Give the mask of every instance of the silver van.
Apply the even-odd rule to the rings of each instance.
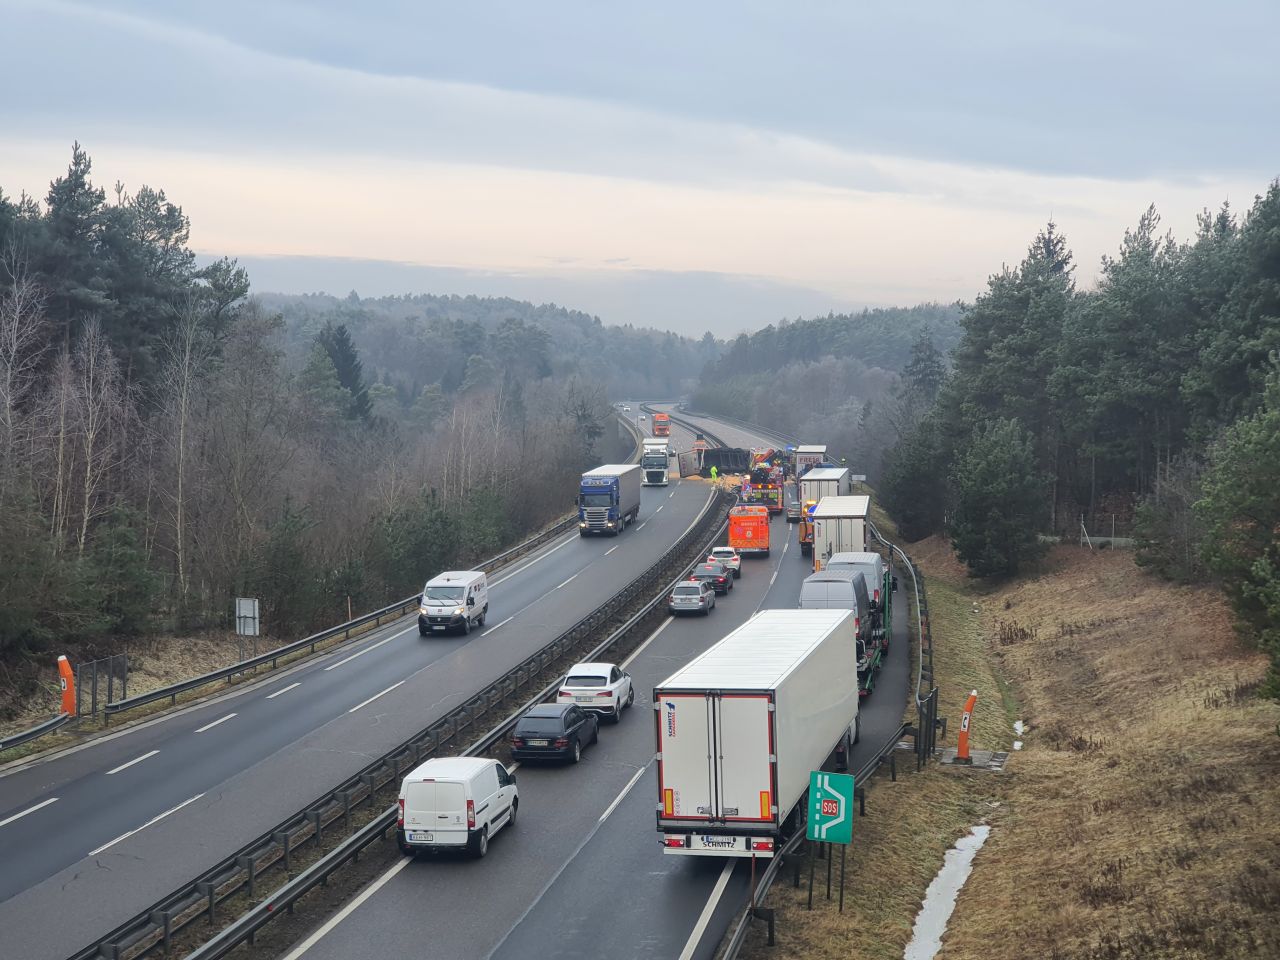
[[[859,660],[863,659],[863,650],[872,639],[872,621],[870,603],[863,576],[860,572],[847,569],[832,570],[828,568],[807,577],[802,584],[798,606],[803,609],[840,609],[854,611],[859,650]]]
[[[399,809],[397,839],[402,852],[410,856],[426,851],[463,850],[478,858],[486,855],[491,837],[505,826],[515,826],[519,804],[519,794],[515,776],[499,761],[477,757],[432,758],[411,771],[403,780],[398,799]]]
[[[826,570],[850,571],[860,573],[864,579],[870,604],[873,637],[887,649],[888,641],[885,625],[884,610],[890,599],[884,591],[895,589],[891,580],[886,578],[886,565],[880,554],[872,552],[846,552],[833,554],[826,566]]]
[[[465,635],[475,626],[484,626],[488,608],[487,579],[483,571],[450,571],[438,575],[425,584],[420,604],[418,623],[420,636],[456,630]]]

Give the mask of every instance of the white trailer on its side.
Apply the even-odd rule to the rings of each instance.
[[[808,788],[810,771],[819,770],[835,751],[838,765],[846,765],[850,743],[858,739],[858,688],[855,616],[850,611],[830,609],[773,609],[759,613],[654,689],[658,781],[657,826],[665,854],[772,858],[786,827],[803,821],[804,810],[797,810]]]

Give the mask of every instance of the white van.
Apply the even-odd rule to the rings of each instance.
[[[421,600],[418,621],[420,636],[426,636],[434,632],[444,632],[455,629],[466,635],[473,626],[483,626],[488,609],[487,578],[483,571],[450,571],[438,575],[425,584]]]
[[[846,552],[833,554],[828,561],[824,569],[828,571],[849,570],[861,573],[866,583],[868,597],[873,611],[878,609],[885,598],[883,594],[885,587],[885,564],[880,554],[872,552]]]
[[[485,856],[492,836],[504,826],[516,824],[519,800],[515,776],[499,761],[476,757],[431,758],[404,777],[399,795],[399,816],[397,839],[402,852],[410,856],[426,851],[465,850],[476,858]]]

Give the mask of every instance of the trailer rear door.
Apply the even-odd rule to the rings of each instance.
[[[768,823],[773,821],[774,794],[774,740],[770,697],[766,694],[722,694],[715,699],[716,711],[714,730],[716,741],[716,789],[719,817],[728,822]]]

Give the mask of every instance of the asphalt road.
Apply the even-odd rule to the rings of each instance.
[[[487,626],[466,636],[419,638],[414,617],[396,622],[323,656],[231,693],[0,774],[0,957],[63,958],[194,877],[448,711],[553,638],[650,565],[690,526],[711,496],[707,485],[696,480],[664,488],[644,488],[639,522],[617,538],[580,538],[575,530],[492,577]],[[692,439],[676,428],[674,445],[685,448]]]
[[[761,609],[795,607],[803,578],[812,570],[795,545],[796,528],[777,516],[770,530],[776,546],[768,558],[747,560],[733,593],[720,599],[712,616],[667,621],[628,663],[637,693],[635,708],[616,726],[602,725],[599,745],[587,750],[580,765],[519,768],[521,810],[518,827],[497,835],[485,860],[402,860],[287,955],[289,960],[336,960],[357,955],[432,958],[623,957],[710,958],[747,893],[750,861],[663,855],[655,829],[656,775],[653,765],[652,687]],[[875,694],[861,706],[862,740],[852,753],[854,767],[874,752],[900,724],[908,688],[909,658],[904,603],[900,603],[888,662]],[[738,429],[716,425],[711,428],[729,443],[761,444]]]

